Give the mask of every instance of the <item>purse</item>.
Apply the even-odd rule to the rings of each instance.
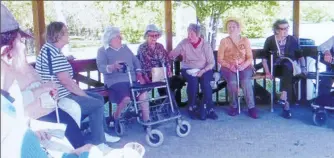
[[[151,70],[152,82],[164,82],[165,80],[164,68],[162,67],[153,67]]]

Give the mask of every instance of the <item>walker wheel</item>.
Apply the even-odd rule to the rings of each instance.
[[[318,111],[313,113],[313,120],[314,124],[318,126],[322,126],[326,124],[327,120],[327,114],[326,110],[318,110]]]
[[[148,144],[149,145],[153,147],[157,147],[161,145],[162,144],[164,140],[164,136],[163,136],[162,132],[156,129],[154,129],[150,131],[150,134],[148,132],[146,135],[146,141]],[[151,137],[150,135],[151,134]]]
[[[184,120],[179,124],[177,124],[176,128],[176,132],[179,137],[183,137],[187,136],[190,132],[191,130],[191,126],[189,122]]]

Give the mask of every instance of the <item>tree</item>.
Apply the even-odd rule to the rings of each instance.
[[[216,40],[218,25],[221,18],[225,17],[224,14],[229,10],[235,8],[248,8],[251,6],[261,3],[264,5],[277,5],[277,3],[273,1],[267,1],[263,2],[259,1],[183,1],[183,3],[189,6],[194,8],[196,11],[197,18],[199,23],[202,27],[203,28],[202,33],[206,39],[210,42],[213,49],[215,49]],[[208,17],[209,19],[209,32],[207,36],[206,34],[206,27],[205,23]]]

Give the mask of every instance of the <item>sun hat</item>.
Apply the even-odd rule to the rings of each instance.
[[[162,32],[157,26],[153,24],[148,24],[150,25],[147,25],[144,35],[144,39],[146,37],[148,32],[157,32],[161,37]]]
[[[227,23],[233,21],[237,23],[238,23],[240,29],[244,28],[243,27],[243,24],[241,19],[236,17],[229,17],[225,19],[224,22],[224,31],[228,32],[227,31]]]

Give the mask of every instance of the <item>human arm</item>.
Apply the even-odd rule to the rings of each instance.
[[[105,74],[111,73],[118,70],[122,68],[122,65],[118,64],[124,62],[122,61],[116,61],[115,63],[111,64],[108,65],[108,59],[105,51],[104,48],[100,48],[98,51],[96,59],[96,62],[98,70],[102,73]]]
[[[183,46],[183,41],[182,41],[175,47],[177,48],[175,48],[171,51],[169,53],[169,55],[168,55],[171,60],[175,60],[175,58],[183,54],[184,51]]]
[[[79,96],[87,96],[87,95],[79,86],[79,85],[74,82],[71,77],[69,73],[65,71],[57,73],[56,74],[56,75],[60,82],[60,84],[62,84],[66,89],[72,93],[73,93]]]
[[[329,63],[331,63],[333,59],[333,57],[330,51],[330,48],[331,50],[334,46],[334,36],[333,36],[330,38],[322,44],[318,46],[318,51],[319,51],[324,54],[324,60]]]
[[[262,60],[262,62],[263,68],[267,78],[272,79],[273,77],[270,72],[267,61],[268,60],[270,59],[270,53],[269,55],[270,51],[269,53],[270,49],[270,42],[269,38],[267,38],[264,45],[263,52],[265,55],[263,56],[265,56]]]
[[[213,69],[215,62],[215,61],[212,48],[211,47],[208,43],[203,43],[206,44],[205,47],[204,53],[205,59],[203,60],[206,60],[206,66],[198,72],[197,76],[200,77],[206,72]]]
[[[243,71],[246,68],[252,64],[253,60],[253,55],[250,42],[249,39],[246,38],[245,41],[245,47],[246,51],[245,60],[243,63],[242,62],[238,68],[239,71]]]

